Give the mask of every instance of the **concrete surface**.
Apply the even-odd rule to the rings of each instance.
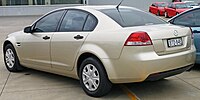
[[[28,69],[22,72],[16,73],[11,73],[7,71],[3,62],[2,49],[2,44],[7,34],[23,29],[23,27],[28,26],[32,22],[40,16],[28,16],[26,17],[0,17],[0,45],[1,43],[0,52],[0,100],[58,100],[97,100],[102,100],[106,99],[113,100],[126,100],[133,99],[133,94],[141,100],[199,100],[200,96],[200,66],[196,65],[190,72],[185,72],[179,75],[164,79],[159,81],[151,82],[144,82],[128,84],[119,84],[114,86],[111,92],[107,96],[100,98],[94,98],[87,96],[79,85],[79,81],[74,79],[53,74],[43,72],[30,69]],[[126,87],[127,90],[123,91],[122,86]],[[129,95],[132,94],[132,98],[131,95]]]

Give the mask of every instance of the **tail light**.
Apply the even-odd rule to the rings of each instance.
[[[191,34],[191,38],[194,39],[194,34],[190,26]]]
[[[149,36],[146,32],[135,32],[131,34],[126,41],[124,45],[125,46],[143,46],[152,45],[152,42]]]

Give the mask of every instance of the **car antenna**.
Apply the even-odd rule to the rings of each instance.
[[[118,11],[119,7],[124,0],[121,0],[121,1],[116,7]]]
[[[119,14],[121,19],[122,19],[123,22],[125,22],[120,12],[119,7],[122,3],[124,0],[120,0],[122,1],[116,6],[116,8]]]

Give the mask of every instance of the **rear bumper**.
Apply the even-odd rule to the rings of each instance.
[[[157,55],[153,50],[153,47],[125,47],[123,50],[121,55],[119,59],[102,59],[102,61],[104,65],[108,75],[108,79],[109,78],[111,82],[116,83],[125,83],[140,82],[145,80],[153,74],[156,73],[160,73],[178,69],[184,67],[189,65],[193,65],[195,62],[196,56],[195,52],[197,51],[193,45],[190,50],[185,51],[177,53],[164,55],[162,56]],[[184,69],[180,71],[177,72],[179,73],[169,73],[166,75],[163,76],[165,77],[173,75],[178,74],[186,70],[188,68]]]
[[[153,81],[161,79],[175,75],[179,74],[187,70],[191,69],[194,65],[192,65],[194,64],[190,65],[180,68],[176,69],[163,72],[157,73],[152,74],[148,76],[145,80],[146,81]]]

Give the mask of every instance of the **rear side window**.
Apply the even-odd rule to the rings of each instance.
[[[166,22],[158,18],[157,18],[150,14],[145,13],[141,11],[136,10],[128,8],[119,8],[119,11],[115,8],[111,9],[106,9],[100,10],[101,12],[105,14],[111,18],[116,22],[123,27],[126,27],[139,26],[153,24],[162,24],[166,23]]]
[[[93,15],[89,15],[86,22],[84,26],[84,29],[82,30],[87,31],[93,31],[97,24],[97,20]]]
[[[82,11],[76,10],[68,10],[61,24],[60,29],[59,31],[62,32],[78,31],[82,31],[83,29],[84,24],[88,15],[88,13]]]

